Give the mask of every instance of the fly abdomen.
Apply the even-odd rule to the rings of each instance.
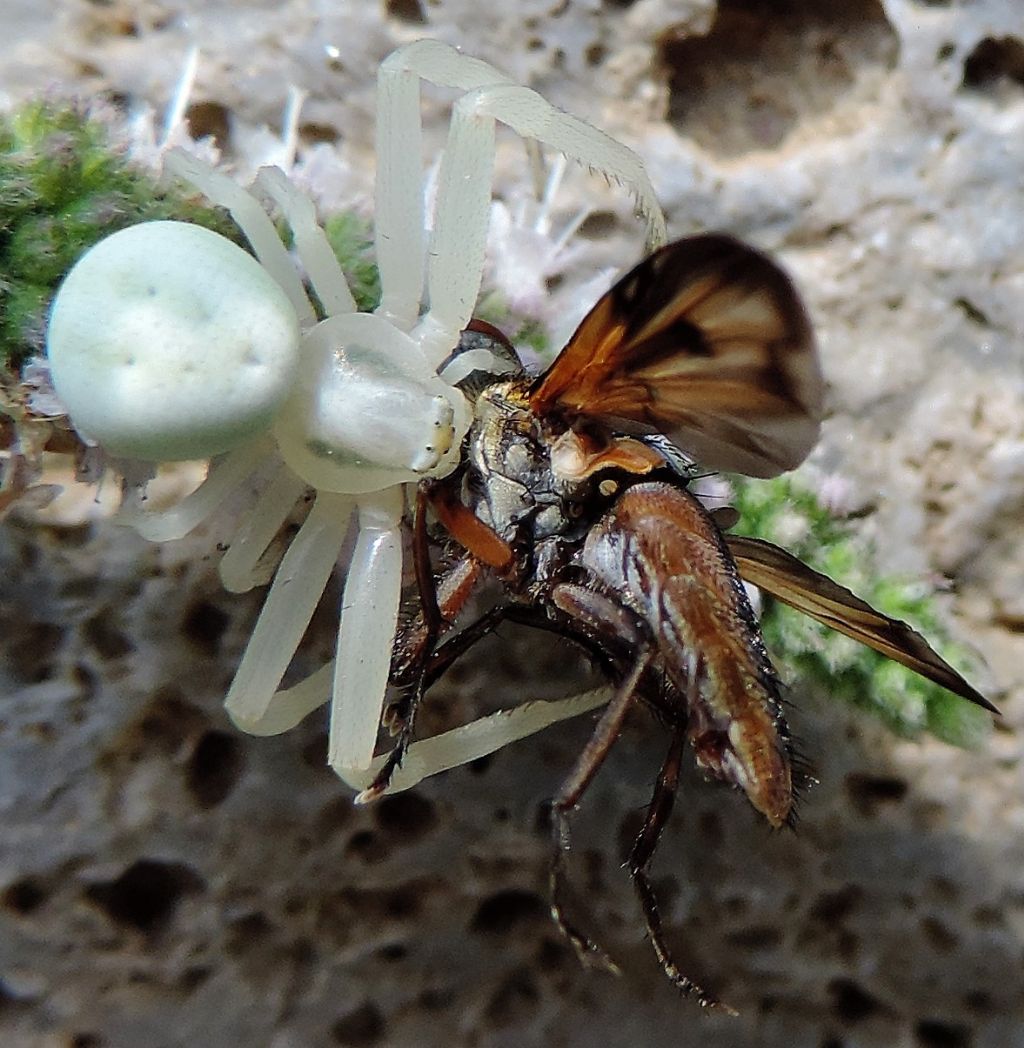
[[[793,802],[788,735],[778,695],[778,682],[735,566],[714,523],[699,502],[686,491],[665,483],[642,483],[629,488],[587,536],[581,563],[647,623],[653,642],[675,687],[688,700],[690,720],[689,734],[699,763],[709,772],[743,789],[756,809],[777,827],[788,820]]]

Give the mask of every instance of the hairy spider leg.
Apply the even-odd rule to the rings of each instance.
[[[461,331],[469,320],[478,296],[485,255],[487,229],[490,211],[495,143],[495,122],[500,120],[521,136],[563,153],[632,190],[647,224],[647,248],[652,249],[666,242],[665,222],[641,162],[635,153],[592,126],[555,108],[533,90],[515,84],[505,83],[481,87],[465,95],[455,104],[440,172],[434,226],[428,260],[427,283],[429,308],[415,333],[429,358],[441,360],[451,351],[451,333]]]

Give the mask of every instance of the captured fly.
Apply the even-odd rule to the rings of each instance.
[[[743,585],[744,580],[986,709],[993,708],[909,626],[884,615],[770,542],[729,535],[688,489],[691,458],[703,467],[767,478],[799,465],[818,439],[823,386],[809,320],[790,279],[766,256],[726,236],[704,235],[669,244],[639,264],[599,300],[549,369],[541,375],[471,376],[465,389],[474,401],[474,418],[457,472],[420,486],[416,542],[422,612],[398,635],[392,681],[406,689],[390,716],[399,743],[363,800],[383,791],[410,741],[418,700],[443,669],[503,618],[550,628],[584,646],[616,685],[615,694],[552,804],[555,853],[551,876],[553,916],[583,959],[612,966],[604,951],[569,921],[563,903],[563,866],[569,840],[568,820],[619,734],[627,711],[638,702],[649,706],[671,739],[647,815],[628,862],[652,942],[668,978],[706,1006],[719,1003],[675,966],[664,940],[647,871],[670,811],[687,742],[703,771],[740,789],[773,827],[790,821],[799,778],[780,698],[780,686]],[[498,579],[504,596],[491,612],[438,645],[485,577]],[[435,580],[426,528],[428,511],[443,527],[459,552]],[[470,337],[499,337],[480,326]]]

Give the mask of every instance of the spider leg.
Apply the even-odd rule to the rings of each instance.
[[[294,235],[295,246],[316,295],[328,316],[356,312],[356,305],[343,272],[322,228],[318,222],[312,201],[296,188],[281,170],[275,167],[264,167],[257,174],[256,185],[267,193],[279,206]]]
[[[359,496],[359,532],[344,589],[336,655],[327,763],[336,771],[368,768],[372,762],[389,676],[393,639],[396,632],[402,582],[402,545],[401,522],[404,510],[404,487],[394,486],[378,493]]]
[[[276,735],[290,730],[296,726],[307,716],[330,701],[335,662],[332,660],[292,687],[275,692],[263,715],[256,721],[250,722],[245,729],[248,734],[261,737]]]
[[[248,591],[263,581],[254,574],[254,569],[305,490],[307,484],[282,462],[224,553],[219,566],[219,573],[225,588],[230,592],[240,593]]]
[[[653,658],[652,649],[640,652],[631,671],[618,687],[572,771],[559,790],[552,802],[553,855],[550,873],[551,914],[559,929],[574,947],[579,958],[584,964],[602,967],[614,973],[620,970],[603,949],[574,926],[566,915],[564,902],[565,858],[570,849],[569,815],[575,809],[603,763],[619,734],[626,716],[635,701],[638,687]]]
[[[396,770],[385,793],[390,794],[407,790],[427,778],[474,761],[563,720],[588,712],[608,702],[612,694],[612,688],[602,687],[565,699],[554,701],[539,700],[527,702],[511,710],[503,710],[438,735],[412,743],[400,768]],[[341,778],[353,789],[362,790],[371,784],[387,758],[382,756],[375,759],[368,771],[337,770]],[[362,800],[358,795],[354,800],[358,803]]]
[[[348,772],[342,776],[348,785],[364,791],[355,798],[357,803],[365,803],[384,793],[389,794],[410,788],[426,778],[485,756],[562,721],[593,710],[611,699],[614,689],[604,686],[557,701],[541,700],[526,702],[511,710],[502,710],[433,737],[412,743],[384,790],[369,792],[389,757],[376,758],[368,772]],[[620,666],[597,641],[567,623],[553,622],[545,612],[523,605],[510,604],[497,606],[450,638],[433,653],[427,665],[425,685],[428,689],[461,656],[505,619],[552,631],[582,646],[606,672],[618,672]],[[417,624],[413,623],[408,632],[411,646],[416,644]],[[305,696],[295,695],[297,707]],[[302,717],[315,704],[303,709]],[[456,567],[448,577],[459,573]]]
[[[430,308],[419,329],[419,338],[430,358],[443,359],[451,349],[453,334],[463,330],[470,317],[478,294],[483,268],[491,200],[496,119],[502,121],[523,138],[533,139],[576,160],[630,189],[647,224],[647,248],[659,246],[667,240],[663,215],[640,158],[629,149],[587,123],[555,108],[535,91],[512,83],[492,83],[472,90],[455,104],[440,173],[434,227],[428,261],[427,285]]]
[[[607,701],[611,696],[611,688],[600,688],[561,700],[527,702],[511,711],[502,710],[431,739],[409,745],[405,753],[417,752],[416,772],[406,766],[404,754],[398,758],[394,749],[371,784],[355,799],[359,803],[366,803],[385,793],[407,788],[425,777],[472,760],[518,741],[565,719],[577,716]],[[427,690],[464,654],[505,620],[553,632],[583,647],[605,672],[618,672],[618,664],[592,638],[562,622],[555,622],[542,610],[525,605],[506,604],[495,607],[462,629],[432,653],[423,667],[423,690]],[[408,701],[401,703],[396,718],[402,738],[411,737],[414,706],[420,693],[410,688]],[[410,644],[421,651],[424,646],[425,627],[416,621],[409,630]],[[427,756],[436,744],[445,757],[445,767],[430,764]],[[462,760],[456,760],[456,739],[465,747]],[[448,617],[449,605],[442,604],[444,616]],[[479,571],[479,562],[467,558]],[[399,776],[399,767],[407,773]]]
[[[447,588],[445,605],[439,604],[437,587],[430,559],[426,522],[428,498],[425,489],[421,486],[417,492],[414,544],[414,558],[421,609],[416,625],[413,682],[400,706],[399,715],[394,719],[398,726],[397,739],[384,764],[369,787],[361,792],[357,799],[361,804],[373,800],[387,788],[396,770],[400,767],[412,741],[416,718],[428,683],[428,671],[435,644],[448,623],[453,622],[473,592],[475,583],[481,576],[480,565],[470,560],[469,566],[472,571],[468,582]],[[464,644],[462,650],[467,650],[479,637],[471,637]]]
[[[655,895],[648,873],[659,839],[672,811],[679,780],[680,768],[686,741],[686,717],[677,717],[672,727],[671,743],[658,777],[642,828],[631,850],[628,861],[628,867],[642,906],[647,932],[657,957],[665,974],[684,994],[696,996],[701,1006],[721,1008],[732,1014],[733,1010],[704,990],[684,974],[673,959],[665,941]],[[690,685],[695,686],[698,678],[693,674]]]
[[[150,542],[163,542],[184,537],[203,521],[273,453],[272,445],[266,438],[258,437],[221,457],[212,464],[206,479],[195,491],[167,510],[152,512],[136,507],[121,510],[114,518],[116,522],[130,526]]]
[[[317,495],[313,508],[283,557],[225,701],[225,706],[233,721],[244,731],[259,733],[261,721],[267,713],[279,684],[307,627],[335,565],[347,532],[353,504],[349,497],[321,491]]]
[[[484,62],[463,55],[440,41],[421,40],[397,49],[385,59],[378,72],[376,143],[375,235],[376,257],[381,277],[382,297],[378,313],[403,330],[410,330],[417,318],[423,292],[426,250],[420,102],[420,79],[467,91],[486,84],[511,82],[509,78]]]
[[[245,729],[251,734],[263,736],[282,733],[297,725],[300,721],[331,699],[336,660],[332,659],[319,669],[293,686],[276,692],[263,715]],[[422,642],[417,621],[404,632],[410,651],[405,661],[409,666],[408,672],[414,675],[416,662],[420,654],[418,645]],[[359,790],[367,785],[373,777],[357,771],[347,769],[339,773],[343,780]],[[455,657],[449,657],[442,667],[438,667],[438,656],[448,648],[446,644],[431,658],[428,670],[427,687],[432,683]],[[456,576],[454,588],[472,585],[479,573],[479,564],[469,573],[453,570],[448,577]],[[243,573],[243,565],[237,564],[232,567],[232,578],[237,572],[245,582],[254,581]],[[259,555],[253,547],[246,555],[249,561],[254,561]],[[377,772],[385,758],[375,759],[372,768]],[[465,558],[465,563],[472,564],[472,558]],[[428,775],[435,773],[428,770],[422,773]],[[259,545],[254,538],[251,546]],[[540,729],[541,724],[527,733]]]
[[[422,136],[418,77],[395,60],[399,52],[395,52],[384,61],[378,72],[376,139],[377,171],[375,185],[375,252],[381,283],[381,300],[376,313],[402,330],[410,330],[418,314],[423,291],[425,256],[424,204],[422,178]]]
[[[282,287],[296,311],[300,324],[304,328],[315,323],[315,315],[297,272],[269,217],[254,197],[234,181],[181,149],[175,148],[166,153],[163,165],[175,176],[194,185],[213,203],[226,208],[248,240],[260,263]]]

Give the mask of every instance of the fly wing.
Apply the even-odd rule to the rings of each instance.
[[[569,414],[646,424],[668,435],[705,467],[767,478],[794,467],[804,459],[818,439],[823,385],[809,320],[792,282],[772,260],[727,235],[704,235],[671,243],[644,260],[597,302],[548,371],[535,382],[530,395],[531,406],[538,415],[560,409]]]
[[[868,646],[944,688],[993,713],[998,713],[997,709],[965,681],[963,677],[931,648],[924,638],[906,623],[880,613],[849,591],[779,547],[760,539],[727,535],[725,541],[738,567],[742,578],[814,619]]]

